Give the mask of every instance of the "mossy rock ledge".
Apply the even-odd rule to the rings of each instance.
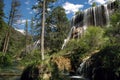
[[[92,55],[86,62],[84,66],[84,68],[82,72],[83,72],[82,74],[87,78],[89,78],[89,80],[120,80],[120,45],[111,45],[109,46],[108,46],[101,50],[101,51],[97,53]]]

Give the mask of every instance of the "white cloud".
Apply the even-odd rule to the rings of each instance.
[[[28,10],[30,10],[30,8],[25,8]]]
[[[33,9],[34,14],[35,13],[38,13],[39,12],[38,9]]]
[[[31,12],[30,10],[29,14],[33,14],[32,10]]]
[[[86,4],[88,4],[88,2],[83,3]]]
[[[15,30],[23,34],[24,35],[25,35],[25,31],[23,29],[19,29],[15,28]]]
[[[29,19],[23,19],[21,20],[17,20],[16,24],[24,25],[26,22],[26,20],[29,22],[31,21]]]
[[[88,4],[92,5],[93,2],[95,2],[99,4],[104,4],[110,0],[88,0]]]
[[[26,1],[25,4],[29,5],[30,3],[30,1]]]
[[[49,8],[47,8],[47,11],[51,11],[51,9]]]
[[[36,2],[35,5],[38,5],[39,2]]]
[[[79,9],[84,7],[84,5],[78,4],[73,4],[69,2],[67,2],[63,4],[63,8],[65,9],[66,13],[66,14],[73,13],[77,12]]]

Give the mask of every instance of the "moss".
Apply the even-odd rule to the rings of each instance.
[[[83,70],[85,70],[84,73],[86,74],[83,74],[91,80],[101,80],[102,77],[102,80],[118,80],[120,77],[120,70],[119,72],[120,66],[119,67],[120,62],[119,59],[120,61],[120,45],[118,44],[113,44],[115,45],[110,45],[105,47],[104,49],[100,50],[101,51],[97,53],[92,55],[90,59],[86,62],[86,66],[88,66]]]

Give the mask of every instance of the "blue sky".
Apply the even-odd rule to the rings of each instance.
[[[58,5],[62,6],[65,10],[68,18],[71,19],[75,12],[79,10],[83,10],[89,8],[93,2],[96,2],[98,4],[103,4],[107,2],[109,0],[58,0],[58,1],[53,4],[53,5],[58,6]],[[37,0],[19,0],[21,1],[21,5],[20,9],[22,16],[20,20],[18,20],[19,25],[18,28],[23,29],[24,29],[25,22],[27,19],[30,23],[31,18],[34,14],[36,11],[37,10],[32,10],[31,7],[32,9],[32,5],[37,4]],[[4,9],[6,16],[8,16],[10,9],[10,5],[12,0],[4,0],[5,5],[5,9]]]

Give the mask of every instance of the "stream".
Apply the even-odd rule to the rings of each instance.
[[[8,67],[0,69],[0,80],[20,80],[21,74],[23,70],[21,69],[18,68],[20,67],[14,66],[15,67],[11,66],[13,67]]]
[[[0,80],[20,80],[20,76],[0,76]]]

